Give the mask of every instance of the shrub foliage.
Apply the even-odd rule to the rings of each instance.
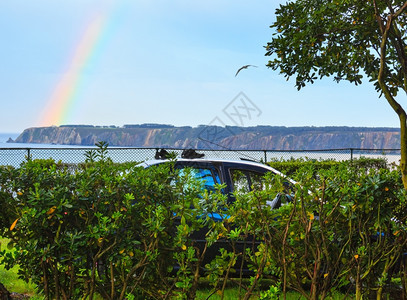
[[[194,299],[200,278],[206,278],[212,288],[212,292],[222,294],[230,278],[239,284],[242,298],[247,299],[256,292],[263,299],[272,298],[294,289],[309,299],[325,298],[335,291],[356,295],[357,299],[374,294],[379,298],[389,293],[388,285],[397,280],[403,288],[396,291],[404,294],[407,280],[404,258],[402,254],[406,252],[407,234],[405,226],[406,197],[398,171],[343,163],[329,163],[329,167],[316,168],[308,162],[291,173],[298,184],[287,189],[284,179],[271,174],[265,178],[262,189],[245,192],[235,191],[236,202],[228,203],[220,185],[216,191],[209,192],[187,172],[180,173],[173,168],[173,162],[146,169],[135,164],[115,164],[107,156],[106,145],[100,144],[98,151],[87,154],[87,161],[74,170],[53,160],[29,160],[18,168],[0,167],[0,234],[10,239],[9,251],[1,253],[0,262],[7,267],[20,266],[19,276],[36,284],[46,299],[61,299],[94,298],[96,294],[106,299],[184,298]],[[281,207],[273,210],[268,204],[276,194],[280,195]],[[206,232],[205,239],[198,247],[193,238],[201,231]],[[244,280],[242,270],[250,269],[250,280]],[[264,292],[258,289],[267,278],[269,285]]]

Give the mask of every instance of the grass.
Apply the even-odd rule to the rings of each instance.
[[[231,288],[225,290],[223,299],[226,300],[239,299],[239,290],[236,288]],[[207,299],[210,294],[211,294],[211,290],[202,289],[197,292],[196,300],[203,300]],[[214,293],[209,299],[215,300],[216,299],[221,299],[221,295],[216,293]],[[256,298],[251,298],[254,299]]]
[[[0,265],[0,282],[6,287],[9,292],[13,292],[21,294],[24,294],[32,296],[35,294],[35,287],[33,284],[25,282],[24,280],[19,279],[17,274],[18,272],[18,266],[14,266],[11,270],[6,270],[3,265]],[[4,238],[0,238],[0,247],[1,251],[7,249],[8,240]],[[1,255],[0,258],[1,260]]]

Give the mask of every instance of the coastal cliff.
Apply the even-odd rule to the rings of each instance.
[[[91,146],[100,141],[106,141],[110,146],[131,147],[157,147],[180,148],[213,149],[248,149],[287,150],[311,150],[352,148],[375,149],[400,149],[400,130],[396,128],[333,127],[289,127],[267,126],[245,127],[228,126],[224,127],[213,126],[183,127],[156,124],[154,125],[125,125],[124,127],[76,126],[45,127],[29,128],[23,131],[14,142],[21,143],[32,143]]]

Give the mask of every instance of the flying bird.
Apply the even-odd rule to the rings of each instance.
[[[240,68],[238,70],[235,75],[235,78],[237,76],[239,72],[243,69],[247,69],[249,67],[256,67],[257,69],[257,66],[253,65],[245,65]]]

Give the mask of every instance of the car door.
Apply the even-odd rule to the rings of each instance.
[[[228,193],[229,201],[234,201],[235,199],[233,194],[235,191],[246,192],[250,192],[253,188],[258,189],[264,189],[264,184],[263,177],[269,170],[265,168],[258,166],[227,162],[229,163],[224,163],[224,169],[225,179],[228,189]]]

